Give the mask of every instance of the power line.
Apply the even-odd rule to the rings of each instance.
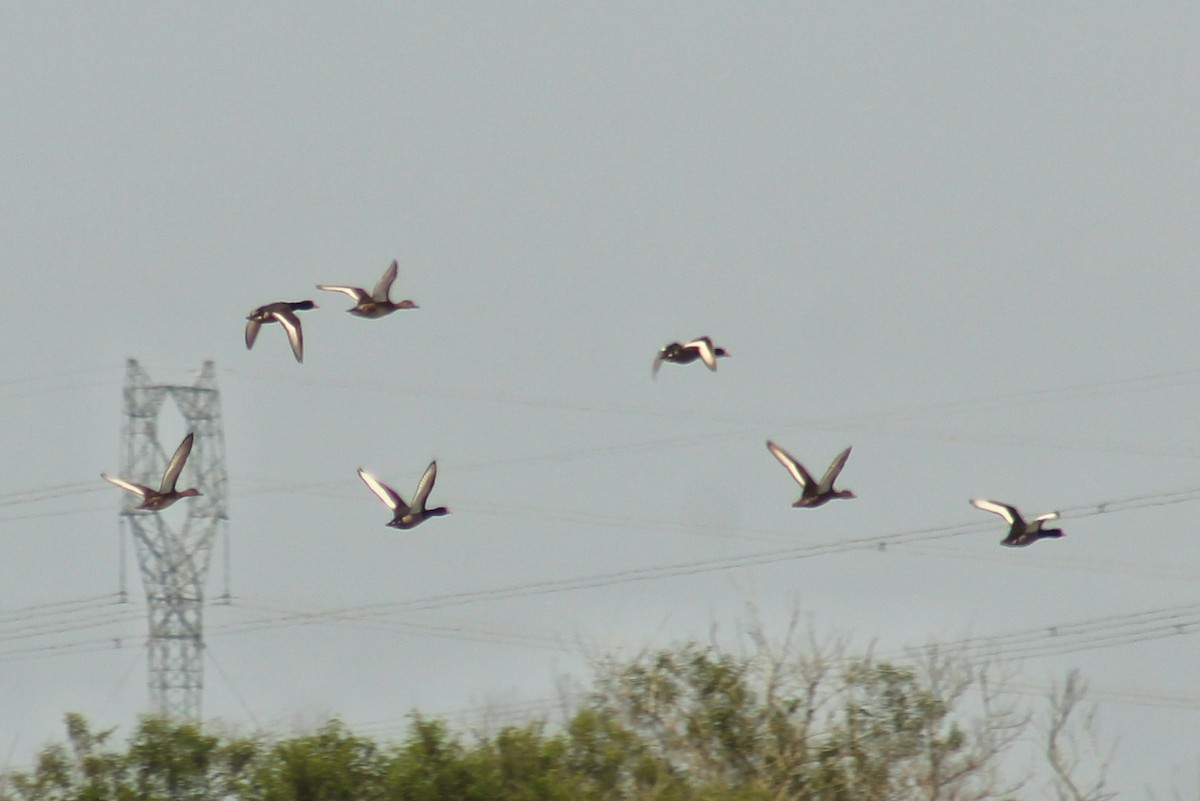
[[[796,546],[757,553],[618,571],[564,579],[553,579],[489,589],[438,594],[404,601],[388,601],[329,610],[301,611],[259,607],[257,611],[266,611],[272,616],[264,620],[233,623],[215,627],[218,632],[235,633],[263,630],[314,621],[385,625],[434,636],[481,639],[542,647],[561,647],[561,643],[551,637],[521,633],[473,630],[462,626],[446,626],[388,619],[395,614],[426,611],[479,602],[501,600],[717,571],[847,552],[875,546],[908,544],[955,537],[981,530],[989,524],[980,522],[923,528],[879,536],[863,537],[840,541]],[[1067,516],[1075,518],[1192,501],[1200,497],[1200,488],[1188,488],[1071,507],[1066,510]],[[1110,632],[1110,638],[1090,643],[1093,648],[1179,632],[1179,620],[1166,627],[1146,627]],[[1042,651],[1063,647],[1066,639],[1040,646]],[[1183,623],[1184,631],[1193,624],[1189,620]],[[1070,643],[1071,648],[1089,643],[1084,642]],[[39,650],[55,652],[54,647]]]
[[[8,379],[0,382],[0,399],[38,397],[49,394],[67,391],[75,392],[81,389],[112,385],[117,382],[112,377],[115,368],[107,367],[95,367]],[[25,389],[19,389],[40,382],[65,381],[65,384]],[[102,374],[106,377],[86,382],[71,380],[80,376]]]
[[[490,627],[462,624],[431,623],[407,618],[396,619],[385,616],[336,611],[302,611],[244,603],[236,600],[230,603],[230,607],[259,612],[267,612],[268,616],[255,620],[229,623],[213,627],[213,632],[231,634],[317,624],[338,624],[368,630],[408,633],[432,637],[498,643],[560,651],[565,650],[558,635],[520,630],[513,627]]]
[[[961,653],[971,658],[984,658],[996,661],[1014,661],[1037,656],[1053,656],[1134,642],[1186,633],[1200,625],[1200,602],[1177,605],[1115,615],[1106,615],[1068,623],[1044,625],[986,637],[969,637],[915,648],[909,647],[892,652],[892,659],[908,653],[944,650]]]
[[[88,615],[65,620],[40,622],[29,622],[23,625],[9,627],[0,634],[0,643],[3,643],[101,627],[113,623],[119,623],[143,618],[145,613],[132,610],[106,610],[97,610]]]
[[[1072,556],[1039,555],[1036,559],[1019,561],[1021,567],[1038,570],[1090,572],[1100,574],[1194,582],[1200,581],[1200,572],[1182,564],[1160,565],[1148,565],[1112,559],[1089,559]],[[894,546],[897,551],[907,554],[1002,564],[1009,566],[1016,564],[1011,553],[999,553],[997,548],[985,551],[969,550],[953,546],[940,546],[935,544],[901,543]]]
[[[232,680],[210,649],[205,652],[208,659],[217,670],[219,674],[225,682],[228,688],[256,728],[262,729],[261,723],[234,684]]]
[[[974,523],[912,530],[895,534],[800,546],[732,557],[723,557],[562,579],[551,579],[484,590],[471,590],[433,595],[405,601],[387,601],[316,612],[294,613],[281,612],[269,620],[238,624],[216,629],[228,633],[237,633],[289,625],[294,621],[350,619],[358,621],[376,619],[403,612],[421,612],[480,602],[504,600],[710,572],[816,557],[887,544],[921,542],[959,536],[979,530],[987,523]],[[1132,497],[1095,504],[1072,507],[1069,516],[1079,518],[1149,506],[1187,502],[1200,497],[1200,488]]]
[[[491,396],[473,392],[459,392],[417,387],[405,382],[322,380],[282,373],[244,375],[226,367],[221,371],[258,381],[287,381],[307,385],[366,388],[384,392],[504,403],[564,410],[642,415],[654,417],[689,418],[740,424],[737,431],[696,433],[594,446],[586,446],[460,465],[463,472],[484,470],[506,465],[565,461],[604,455],[685,447],[757,434],[764,425],[780,429],[815,428],[873,428],[878,422],[895,421],[965,409],[1047,402],[1097,394],[1107,394],[1195,382],[1200,376],[1200,370],[1172,371],[1013,393],[1003,393],[870,411],[841,418],[774,418],[761,420],[753,430],[743,428],[748,419],[693,410],[644,406],[587,403],[507,395]],[[1026,439],[1014,435],[970,434],[971,438],[1056,448],[1144,453],[1154,455],[1196,455],[1197,449],[1191,448],[1181,453],[1132,445],[1074,440]],[[40,487],[0,495],[0,507],[33,503],[106,490],[94,481]],[[292,491],[309,492],[339,485],[308,482],[279,482],[274,488],[257,490],[257,494]],[[0,518],[0,523],[96,511],[92,508]],[[17,383],[51,377],[66,377],[98,370],[89,369],[12,380]],[[961,440],[964,435],[937,431],[917,431],[924,436]],[[883,431],[906,433],[892,426]]]
[[[916,652],[945,651],[961,653],[970,658],[985,656],[995,662],[1018,661],[1031,656],[1052,656],[1177,635],[1182,624],[1200,629],[1200,602],[1022,630],[993,636],[941,642],[918,648],[909,648],[875,657],[880,661],[894,661]],[[1089,687],[1089,697],[1111,702],[1200,711],[1200,697],[1138,691]],[[522,717],[558,708],[562,702],[543,697],[501,706],[501,716]],[[404,719],[393,718],[361,724],[368,731],[389,733],[401,730]],[[1028,683],[1015,688],[1018,692],[1043,694],[1050,688]],[[1047,640],[1063,640],[1037,654],[1028,644]],[[443,719],[488,713],[468,709],[436,716]],[[1026,644],[1022,651],[1014,653],[1013,646]]]
[[[145,609],[122,602],[112,595],[102,595],[29,606],[0,613],[0,661],[51,656],[100,650],[99,645],[103,643],[110,647],[115,643],[120,644],[131,637],[126,624],[144,619]],[[117,627],[115,631],[102,637],[79,640],[56,641],[67,635],[105,630]]]
[[[384,602],[353,607],[351,611],[386,610],[425,611],[484,601],[504,600],[529,596],[602,587],[628,583],[735,569],[785,561],[793,561],[875,547],[952,538],[983,530],[986,521],[916,529],[892,534],[867,536],[832,542],[794,546],[750,554],[711,558],[651,567],[637,568],[563,579],[550,579],[490,589],[438,594],[406,601]],[[1192,488],[1066,508],[1064,518],[1080,518],[1134,509],[1188,502],[1200,499],[1200,488]]]
[[[257,370],[253,373],[245,373],[233,368],[222,368],[222,372],[244,379],[277,385],[284,383],[385,393],[391,396],[403,395],[471,402],[482,402],[567,411],[592,412],[734,423],[741,424],[748,420],[744,415],[722,414],[694,409],[596,402],[593,398],[583,402],[572,400],[524,396],[511,393],[483,393],[476,389],[458,390],[407,381],[324,379],[289,372]],[[1059,386],[891,407],[857,414],[850,418],[814,418],[807,421],[775,419],[784,426],[845,424],[856,421],[872,421],[890,418],[909,418],[998,405],[1010,406],[1046,403],[1097,395],[1110,395],[1152,388],[1200,382],[1200,368],[1157,372],[1122,378],[1080,382]]]
[[[225,367],[219,371],[235,378],[278,385],[282,383],[383,392],[392,395],[407,395],[446,400],[473,401],[571,411],[629,414],[714,421],[745,422],[745,417],[688,409],[664,409],[660,406],[640,406],[524,396],[511,393],[484,393],[474,389],[456,389],[409,382],[371,380],[321,379],[287,372],[258,369],[252,372]],[[1200,369],[1153,372],[1119,378],[1088,381],[1016,392],[1003,392],[949,400],[890,407],[861,415],[863,419],[903,418],[1000,405],[1012,406],[1050,403],[1082,397],[1115,395],[1127,392],[1195,384],[1200,378]],[[81,386],[110,386],[118,383],[112,376],[119,365],[101,367],[91,367],[22,376],[0,381],[0,398],[8,388],[26,386],[39,382],[66,381],[86,375],[103,375],[101,379],[82,385],[77,382],[31,390],[25,396],[77,389]]]
[[[94,481],[89,481],[39,487],[4,493],[0,493],[0,507],[39,502],[45,500],[59,500],[65,496],[101,491],[103,488]]]
[[[0,662],[28,660],[54,656],[86,654],[122,649],[126,641],[136,641],[140,645],[145,643],[145,635],[133,632],[123,631],[110,636],[68,642],[26,647],[14,649],[0,650]]]
[[[80,508],[65,510],[58,510],[19,515],[8,515],[0,516],[0,524],[6,523],[58,517],[66,517],[83,514],[93,514],[97,512],[108,511],[110,507],[93,506],[93,507]]]
[[[7,618],[23,618],[27,616],[33,616],[47,614],[60,614],[60,610],[69,611],[77,607],[92,607],[98,602],[115,600],[116,596],[109,594],[93,596],[49,602],[0,611],[0,623]]]

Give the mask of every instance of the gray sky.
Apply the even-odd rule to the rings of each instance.
[[[710,4],[359,4],[351,12],[263,5],[24,5],[0,9],[0,256],[8,288],[0,397],[9,419],[0,487],[0,755],[20,765],[78,709],[102,724],[125,724],[147,705],[140,581],[121,620],[38,638],[16,639],[22,607],[116,593],[118,492],[96,476],[117,469],[124,359],[134,356],[155,381],[187,383],[205,358],[217,362],[230,478],[233,606],[208,608],[205,715],[241,725],[289,725],[333,714],[378,733],[399,732],[411,707],[434,713],[552,696],[557,673],[580,673],[579,647],[623,651],[734,629],[748,602],[776,627],[796,604],[821,629],[889,647],[1098,621],[1111,634],[1124,614],[1167,609],[1151,622],[1195,621],[1197,501],[1197,250],[1200,9],[1193,4],[720,5]],[[1038,687],[1078,666],[1093,683],[1106,731],[1122,740],[1114,776],[1119,790],[1197,788],[1196,622],[1179,635],[1026,659],[1021,678]],[[391,613],[382,622],[237,629],[267,608],[316,612],[724,559],[713,570]],[[434,456],[441,470],[433,498],[455,512],[409,533],[384,528],[389,515],[354,475],[361,464],[407,492]],[[860,499],[794,511],[795,486],[762,445],[770,436],[818,471],[847,443],[855,448],[842,480]],[[965,503],[976,495],[1011,501],[1031,513],[1063,508],[1067,539],[1012,551],[996,547],[1004,525]],[[393,257],[402,265],[395,293],[422,306],[374,322],[347,316],[348,298],[314,290],[315,283],[372,284]],[[246,352],[243,315],[266,301],[303,298],[321,305],[305,315],[306,361],[298,366],[274,325]],[[717,372],[669,365],[651,382],[650,360],[665,342],[709,333],[734,354]],[[879,549],[851,541],[947,527],[962,535]],[[828,553],[742,564],[735,557],[841,542]],[[118,636],[124,647],[85,652],[71,643]],[[181,420],[162,418],[167,448],[183,433]],[[72,646],[32,660],[28,649],[50,643]],[[208,589],[223,591],[219,551]]]

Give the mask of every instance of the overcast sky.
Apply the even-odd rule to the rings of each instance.
[[[1197,791],[1198,462],[1200,174],[1200,8],[1193,3],[793,4],[303,4],[7,4],[0,11],[0,259],[7,288],[0,400],[8,417],[0,489],[0,756],[19,766],[61,730],[66,710],[125,727],[147,707],[144,604],[132,550],[125,555],[131,603],[109,609],[119,588],[118,490],[97,477],[119,469],[124,360],[135,357],[155,382],[186,383],[205,360],[215,360],[226,434],[233,604],[206,609],[205,716],[249,728],[341,718],[366,732],[397,734],[414,706],[431,714],[553,697],[558,674],[582,675],[580,648],[627,653],[688,638],[731,637],[750,604],[777,630],[795,606],[820,629],[884,648],[1014,632],[1046,633],[1020,677],[1037,689],[1079,667],[1092,684],[1106,734],[1118,737],[1117,790]],[[432,500],[454,511],[407,533],[384,528],[390,515],[354,474],[363,465],[405,494],[434,457],[440,469]],[[816,471],[853,443],[842,481],[859,499],[793,510],[796,488],[762,444],[771,437]],[[966,504],[976,495],[1012,502],[1033,515],[1062,508],[1066,539],[1002,550],[1003,522]],[[317,283],[372,285],[392,258],[402,266],[394,293],[421,306],[374,321],[349,316],[349,298],[313,289]],[[320,307],[304,314],[305,364],[296,364],[277,325],[264,328],[252,352],[241,341],[246,312],[265,302],[309,298]],[[697,364],[649,373],[658,347],[704,333],[733,353],[714,375]],[[1093,620],[1094,639],[1050,640],[1047,632]],[[169,451],[185,431],[169,406],[159,423]],[[319,612],[316,625],[290,625],[264,610]],[[225,592],[224,553],[218,545],[208,594]],[[444,595],[508,589],[513,591],[402,605]],[[373,624],[360,619],[366,605],[385,605]]]

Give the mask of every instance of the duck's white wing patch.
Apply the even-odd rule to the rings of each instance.
[[[424,510],[427,499],[433,487],[436,480],[437,467],[436,460],[430,463],[419,482],[414,495],[413,504],[413,508],[420,510]]]
[[[703,362],[711,371],[717,370],[716,359],[713,345],[709,337],[701,337],[688,343],[683,347],[695,349]]]
[[[165,493],[173,491],[179,476],[191,452],[194,437],[193,433],[189,433],[181,443],[172,457],[163,476],[160,491]]]
[[[397,276],[398,270],[398,263],[395,259],[384,273],[374,288],[371,294],[371,298],[378,302],[384,302],[388,301],[391,288]]]
[[[326,291],[340,292],[347,295],[353,299],[358,303],[363,303],[371,298],[362,288],[350,286],[317,285],[316,288]]]
[[[768,449],[780,463],[784,465],[795,481],[802,489],[814,483],[813,479],[804,467],[781,447],[768,440],[766,444]]]
[[[1057,520],[1059,517],[1059,512],[1056,511],[1047,513],[1033,519],[1033,522]]]
[[[248,319],[245,330],[245,343],[248,350],[252,348],[256,340],[261,325],[260,321],[253,319]]]
[[[842,470],[852,450],[852,446],[842,451],[832,462],[821,480],[819,487],[820,491],[827,491],[831,489],[838,476]]]
[[[1021,519],[1019,513],[1015,507],[997,502],[983,499],[971,499],[970,503],[977,508],[999,515],[1003,518],[1011,525]]]
[[[300,321],[294,312],[288,310],[272,311],[272,316],[285,328],[295,358],[299,362],[303,362],[303,335]]]
[[[147,486],[116,477],[101,474],[101,478],[120,488],[140,496],[144,498],[154,491]]]
[[[402,498],[390,487],[380,481],[374,476],[363,469],[359,467],[358,475],[373,493],[390,509],[394,511],[400,508],[408,508]]]

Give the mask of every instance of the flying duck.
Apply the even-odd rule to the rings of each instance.
[[[362,468],[358,468],[358,475],[383,503],[393,511],[393,519],[385,525],[400,529],[411,529],[430,517],[446,515],[450,512],[446,507],[426,508],[426,501],[435,483],[437,467],[435,461],[430,463],[419,482],[411,504],[407,504],[399,494]]]
[[[851,447],[846,448],[832,462],[819,483],[815,482],[804,466],[782,448],[768,439],[766,443],[768,449],[788,471],[801,488],[801,497],[791,505],[797,508],[814,508],[822,505],[831,500],[843,498],[850,499],[857,497],[851,490],[834,490],[833,485],[844,466],[851,452]]]
[[[158,490],[128,480],[101,474],[103,479],[125,490],[140,496],[144,500],[135,508],[153,511],[159,511],[168,507],[181,498],[202,495],[197,489],[193,488],[180,491],[176,490],[176,483],[192,449],[193,434],[189,433],[180,444],[171,459],[164,473]]]
[[[296,362],[303,362],[303,334],[300,321],[295,312],[316,308],[316,304],[310,300],[292,302],[280,301],[261,306],[253,310],[247,317],[245,332],[245,342],[248,350],[253,347],[262,323],[279,322],[286,331]]]
[[[715,347],[709,337],[704,336],[683,344],[674,341],[662,348],[656,356],[653,365],[652,373],[655,378],[663,361],[667,361],[679,364],[688,364],[700,358],[711,371],[717,370],[716,358],[727,357],[731,355],[723,348]]]
[[[1009,547],[1025,547],[1042,538],[1060,538],[1066,535],[1061,529],[1042,529],[1044,522],[1058,519],[1059,512],[1050,512],[1026,522],[1016,508],[1010,505],[983,499],[971,499],[970,503],[975,507],[1001,516],[1011,526],[1008,535],[1000,544]]]
[[[317,285],[320,290],[341,292],[351,297],[356,302],[355,306],[348,310],[352,315],[368,318],[379,318],[400,309],[414,309],[419,307],[412,300],[404,300],[394,303],[389,298],[390,290],[397,276],[398,262],[394,260],[369,295],[363,288],[351,286]]]

